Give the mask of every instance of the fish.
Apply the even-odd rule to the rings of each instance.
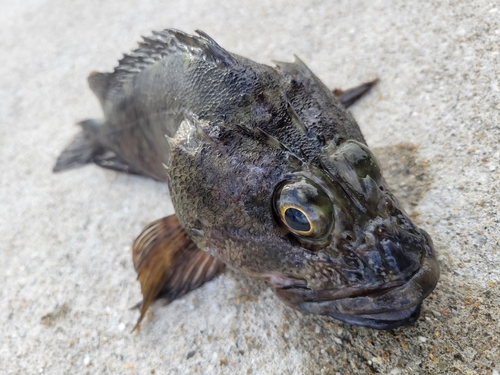
[[[103,108],[104,118],[80,121],[81,130],[56,160],[54,173],[93,163],[107,169],[149,177],[167,183],[175,214],[158,219],[145,227],[132,246],[132,257],[143,297],[136,329],[152,302],[160,298],[169,303],[213,279],[227,267],[267,283],[281,301],[304,314],[320,314],[353,325],[385,330],[415,323],[419,317],[423,301],[438,284],[440,270],[432,240],[428,233],[414,224],[387,185],[376,157],[369,149],[357,123],[347,108],[371,89],[376,80],[345,91],[331,91],[297,56],[293,62],[273,62],[274,66],[260,64],[225,50],[204,32],[198,30],[192,35],[173,29],[166,29],[143,38],[138,48],[123,57],[112,73],[91,73],[87,81]]]

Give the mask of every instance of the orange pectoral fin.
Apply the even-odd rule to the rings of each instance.
[[[225,264],[209,254],[197,248],[179,222],[174,214],[151,223],[146,226],[134,242],[132,249],[134,267],[138,275],[144,300],[140,305],[140,316],[134,329],[138,328],[150,304],[158,298],[165,298],[168,303],[197,288],[213,278],[225,268]]]

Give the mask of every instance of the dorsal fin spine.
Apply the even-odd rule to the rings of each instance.
[[[93,91],[98,97],[102,104],[108,95],[113,95],[114,90],[119,90],[124,84],[149,66],[158,62],[167,56],[177,51],[187,53],[200,58],[210,63],[223,66],[227,68],[236,66],[238,64],[234,57],[217,44],[213,39],[203,32],[197,31],[200,36],[193,36],[174,29],[167,29],[162,31],[153,31],[151,36],[143,37],[143,41],[139,41],[139,48],[123,56],[113,73],[104,73],[99,79],[106,78],[105,82],[98,82],[96,77],[89,79]]]

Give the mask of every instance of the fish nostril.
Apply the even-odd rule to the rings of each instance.
[[[355,237],[354,233],[353,233],[349,231],[344,231],[341,235],[342,239],[348,242],[349,242],[353,241]]]
[[[378,228],[377,229],[377,233],[382,236],[386,234],[387,234],[387,232],[385,228],[381,227],[380,227]]]

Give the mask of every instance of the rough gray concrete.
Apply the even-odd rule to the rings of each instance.
[[[500,3],[489,0],[451,1],[342,0],[330,1],[168,1],[26,0],[21,2],[2,1],[0,17],[0,171],[0,283],[0,374],[368,374],[496,374],[500,369],[500,59]],[[124,52],[134,49],[138,37],[170,26],[191,32],[200,27],[227,49],[266,64],[272,59],[290,61],[295,52],[330,86],[345,88],[379,76],[381,84],[352,109],[367,139],[384,164],[391,184],[405,201],[415,220],[433,236],[442,266],[442,280],[426,303],[417,325],[386,332],[348,326],[325,317],[304,316],[285,307],[266,286],[230,271],[170,306],[154,305],[138,335],[130,332],[139,313],[127,309],[141,299],[131,262],[130,243],[146,223],[173,212],[165,185],[144,179],[115,173],[91,166],[55,176],[50,172],[56,157],[77,131],[75,121],[100,115],[100,109],[85,80],[91,70],[110,71]]]

